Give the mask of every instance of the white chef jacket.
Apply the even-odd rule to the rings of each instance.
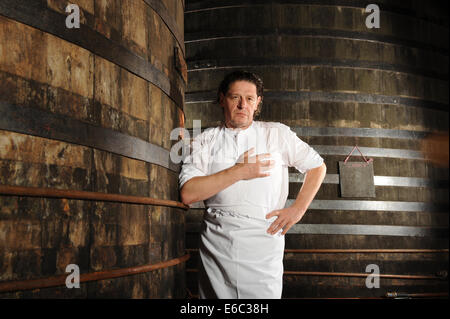
[[[303,141],[287,126],[281,123],[271,122],[254,121],[247,129],[230,129],[223,125],[207,129],[196,137],[193,142],[190,153],[184,158],[183,165],[179,176],[180,188],[190,179],[197,176],[207,176],[233,166],[243,153],[254,147],[255,151],[253,155],[269,153],[275,162],[275,166],[271,171],[271,176],[238,181],[205,201],[205,206],[211,209],[217,209],[223,211],[228,211],[253,218],[262,219],[271,211],[284,208],[288,193],[289,180],[288,167],[294,167],[302,173],[319,166],[323,163],[323,159],[316,151]]]

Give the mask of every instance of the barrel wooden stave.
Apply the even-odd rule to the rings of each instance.
[[[285,91],[344,92],[364,94],[372,94],[413,98],[433,101],[439,103],[448,103],[446,81],[413,74],[408,74],[386,70],[352,69],[336,66],[332,67],[324,66],[297,66],[264,66],[256,68],[252,66],[248,69],[253,72],[257,71],[264,80],[266,88],[271,91]],[[207,72],[190,72],[190,92],[207,92],[216,90],[216,86],[227,72],[231,71],[227,69],[220,69]]]
[[[448,16],[434,4],[427,5],[418,1],[397,1],[381,2],[381,28],[368,30],[365,25],[365,4],[356,2],[351,5],[288,2],[269,4],[259,1],[252,3],[213,1],[190,1],[187,6],[186,21],[186,52],[190,79],[186,97],[186,126],[191,128],[193,119],[201,119],[202,128],[218,125],[222,118],[222,109],[211,102],[215,99],[217,86],[224,75],[236,69],[246,69],[260,75],[264,79],[265,93],[260,120],[281,122],[292,127],[329,128],[367,128],[405,131],[423,134],[434,131],[448,132],[448,43],[442,40],[448,32]],[[424,137],[400,138],[349,136],[298,136],[310,145],[327,146],[357,146],[374,148],[384,152],[386,157],[374,155],[374,176],[417,178],[438,182],[448,176],[448,168],[440,168],[421,158],[406,158],[420,152]],[[379,297],[388,291],[419,292],[445,292],[447,281],[382,279],[381,289],[367,289],[362,278],[285,275],[283,297]],[[285,270],[363,272],[364,263],[374,263],[397,274],[418,273],[425,275],[448,266],[448,253],[428,255],[429,267],[420,261],[421,254],[384,254],[370,255],[346,265],[346,259],[352,260],[352,254],[285,254]],[[293,234],[286,235],[286,248],[394,249],[437,248],[448,248],[448,238],[434,237],[334,234]],[[445,211],[349,211],[334,209],[324,210],[310,209],[300,223],[308,224],[409,226],[418,227],[449,227]],[[444,180],[439,186],[408,187],[404,186],[375,186],[377,197],[351,200],[367,200],[430,203],[448,205],[448,189]],[[316,197],[317,200],[340,200],[339,184],[323,184]],[[345,155],[322,154],[327,165],[327,174],[339,174],[337,162],[345,159]],[[201,224],[203,210],[190,208],[186,218],[187,225]],[[188,228],[186,243],[188,248],[198,248],[198,233]],[[196,272],[187,272],[188,288],[196,292]],[[289,198],[294,200],[302,184],[291,181]],[[402,150],[412,153],[390,158],[389,149]],[[187,268],[197,268],[194,258],[187,264]],[[299,173],[290,168],[291,174]]]
[[[327,37],[322,38],[304,37],[288,34],[281,35],[268,34],[250,39],[246,38],[226,39],[216,39],[212,41],[190,42],[186,44],[189,62],[192,70],[206,66],[208,62],[213,65],[223,65],[226,60],[237,64],[241,59],[251,64],[253,60],[245,57],[252,56],[254,61],[260,60],[269,63],[276,63],[276,59],[286,63],[298,61],[321,64],[325,62],[338,64],[341,59],[363,66],[363,62],[384,64],[385,69],[390,66],[405,70],[410,70],[416,73],[420,70],[446,78],[445,67],[449,63],[445,55],[439,52],[404,46],[392,43],[368,42],[356,43],[351,39]],[[229,46],[231,40],[235,45]]]
[[[281,122],[292,127],[298,126],[311,127],[361,127],[406,130],[411,130],[420,132],[439,131],[443,132],[448,124],[448,119],[444,110],[426,109],[418,107],[402,105],[345,102],[308,101],[294,101],[272,100],[265,97],[259,119],[269,118],[273,121]],[[192,128],[194,119],[201,119],[202,128],[217,125],[221,122],[222,110],[218,105],[207,103],[190,103],[186,109],[186,127]],[[332,117],[333,113],[342,113],[342,118]],[[287,119],[288,114],[295,115],[295,118]],[[399,120],[394,122],[395,117]]]
[[[446,188],[417,187],[387,186],[375,186],[375,190],[376,198],[362,198],[365,200],[389,201],[422,202],[428,202],[437,204],[448,205],[448,199],[444,197],[448,192]],[[331,200],[340,197],[340,188],[338,184],[323,184],[317,195],[318,198],[326,200]],[[291,183],[288,198],[296,198],[296,196],[300,190],[302,183]],[[357,200],[359,198],[348,198]],[[445,210],[440,212],[445,214]]]
[[[70,263],[76,263],[80,268],[80,274],[155,263],[184,255],[184,219],[180,209],[174,208],[104,202],[13,196],[1,196],[0,234],[9,240],[2,241],[1,281],[26,280],[66,274],[65,267]],[[177,105],[159,86],[132,73],[125,68],[72,43],[0,15],[0,39],[10,52],[0,52],[0,75],[2,100],[14,105],[32,107],[133,136],[169,150],[173,143],[169,138],[170,130],[180,125],[181,105]],[[1,130],[1,154],[2,184],[90,191],[152,197],[162,199],[178,200],[178,174],[163,167],[88,147],[45,138]],[[173,64],[174,47],[179,46],[157,13],[143,1],[118,2],[72,1],[80,6],[81,23],[101,33],[150,63],[166,75],[183,92],[184,85]],[[81,289],[68,289],[64,287],[47,288],[0,294],[6,298],[84,298],[111,297],[116,298],[183,297],[184,264],[167,269],[131,276],[81,284]],[[65,14],[66,2],[48,0],[48,9]],[[158,24],[158,38],[151,23]],[[177,12],[182,11],[181,3],[176,3]],[[161,48],[158,52],[152,52],[150,46]]]
[[[368,29],[365,24],[366,17],[368,16],[363,7],[348,7],[322,4],[316,5],[293,3],[279,3],[277,4],[259,4],[236,7],[222,8],[191,13],[187,13],[186,20],[195,15],[195,20],[185,25],[185,33],[212,31],[224,32],[260,29],[264,30],[283,29],[310,29],[332,29],[390,36],[396,36],[402,39],[432,44],[448,49],[448,44],[443,43],[441,36],[448,34],[448,29],[441,25],[430,23],[423,25],[421,19],[404,14],[398,14],[383,10],[380,15],[380,28]],[[207,4],[202,8],[209,8]],[[402,28],[405,24],[409,28]]]

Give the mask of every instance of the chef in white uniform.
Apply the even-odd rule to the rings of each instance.
[[[281,123],[254,121],[254,116],[260,112],[263,92],[263,83],[257,75],[243,71],[236,71],[226,76],[219,87],[218,101],[224,112],[224,123],[220,126],[207,129],[193,140],[190,154],[185,157],[179,178],[182,202],[188,205],[203,200],[206,208],[201,231],[199,277],[199,292],[201,298],[281,298],[282,290],[284,243],[284,236],[291,226],[300,221],[318,190],[327,171],[323,160],[315,150],[299,139],[289,127]],[[295,202],[289,208],[284,208],[288,193],[289,178],[288,167],[293,167],[306,174],[304,182]]]

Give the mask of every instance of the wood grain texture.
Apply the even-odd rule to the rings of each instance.
[[[448,136],[448,40],[448,15],[437,3],[390,1],[380,1],[380,29],[368,29],[365,24],[367,4],[356,0],[321,0],[301,1],[289,0],[270,3],[263,1],[223,1],[193,0],[187,2],[185,21],[186,56],[189,80],[186,96],[186,127],[191,128],[194,120],[201,120],[202,129],[218,125],[222,120],[222,110],[214,101],[218,85],[225,75],[237,69],[244,69],[263,77],[265,91],[261,114],[256,120],[281,122],[289,126],[328,130],[354,128],[383,129],[417,133],[422,136],[405,140],[396,136],[352,136],[344,134],[298,135],[303,141],[320,149],[327,166],[327,174],[339,174],[338,163],[346,158],[343,150],[356,145],[387,152],[374,157],[374,175],[429,179],[433,181],[448,176],[448,167],[436,165],[438,157],[446,158],[448,153],[426,155],[421,152],[431,131]],[[303,272],[301,276],[292,274],[284,278],[284,298],[347,297],[381,297],[390,290],[422,293],[445,292],[448,281],[405,280],[398,278],[382,278],[381,289],[367,289],[363,277],[313,276],[311,272],[363,273],[367,264],[373,263],[379,265],[383,274],[435,276],[435,272],[448,268],[448,253],[424,255],[420,253],[398,254],[381,253],[372,255],[331,252],[323,255],[312,252],[303,254],[285,254],[285,270]],[[344,234],[302,234],[286,234],[286,249],[448,249],[448,238]],[[325,225],[374,225],[448,228],[447,211],[392,211],[330,209],[310,209],[299,223]],[[448,181],[438,187],[423,187],[375,185],[375,201],[439,203],[448,206]],[[341,201],[339,184],[322,184],[316,196],[317,200]],[[186,218],[188,223],[201,223],[203,210],[190,208]],[[187,248],[198,249],[199,234],[186,233]],[[295,199],[303,183],[291,181],[288,199]],[[401,156],[390,158],[396,149],[421,154],[420,158]],[[189,290],[195,294],[196,274],[188,272],[187,277]],[[186,267],[195,269],[197,260],[193,258]],[[289,173],[298,173],[294,168]],[[428,155],[435,161],[427,160]]]
[[[24,281],[50,277],[66,276],[65,269],[68,264],[78,264],[81,274],[158,264],[184,255],[184,217],[180,215],[177,172],[142,157],[138,158],[96,146],[97,142],[105,143],[118,150],[140,150],[131,140],[140,141],[145,152],[154,152],[153,145],[167,154],[174,142],[170,140],[170,132],[181,125],[185,83],[174,64],[174,49],[183,47],[157,12],[144,1],[115,1],[77,0],[71,2],[80,6],[80,29],[66,29],[65,24],[67,2],[60,0],[35,0],[22,3],[7,0],[0,3],[0,100],[20,111],[31,110],[27,118],[39,126],[25,132],[11,129],[15,124],[24,127],[26,117],[17,117],[0,131],[0,184],[29,189],[52,190],[60,194],[52,197],[41,192],[37,197],[14,193],[0,195],[0,282]],[[2,293],[7,298],[184,298],[184,263],[172,267],[133,275],[87,282],[79,289],[52,287]],[[164,17],[182,33],[183,22],[175,21],[183,10],[182,3],[177,1],[170,6],[165,6]],[[72,137],[83,138],[92,144],[57,137],[53,128],[65,126]],[[42,123],[43,114],[49,114],[61,122]],[[113,194],[119,195],[120,201],[100,201],[98,195],[111,199]],[[110,136],[104,135],[101,130],[109,130]],[[64,195],[61,190],[72,190]],[[170,206],[154,206],[165,203]]]

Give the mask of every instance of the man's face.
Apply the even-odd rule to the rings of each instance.
[[[246,81],[236,81],[230,84],[228,91],[225,96],[221,93],[220,98],[220,104],[224,109],[225,123],[228,128],[238,128],[245,129],[250,126],[253,120],[253,116],[262,98],[257,96],[256,84]]]

